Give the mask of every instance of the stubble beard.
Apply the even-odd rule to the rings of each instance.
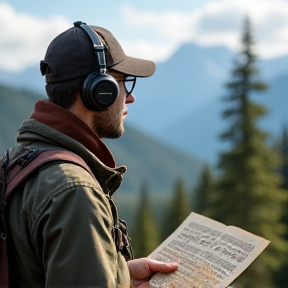
[[[93,117],[92,124],[92,128],[94,132],[100,138],[116,139],[122,136],[124,132],[123,121],[123,114],[122,109],[117,108],[113,106],[112,105],[109,109],[104,111],[95,113]]]

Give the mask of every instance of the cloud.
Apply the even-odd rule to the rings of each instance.
[[[117,19],[117,26],[115,30],[121,31],[117,37],[128,55],[156,61],[163,61],[167,59],[185,42],[193,42],[199,45],[208,46],[222,45],[238,52],[244,16],[248,15],[252,22],[255,39],[257,43],[256,51],[261,58],[271,58],[288,54],[288,9],[287,0],[243,0],[239,1],[225,0],[211,0],[191,11],[164,10],[160,12],[137,10],[136,6],[122,6],[121,14]],[[20,71],[32,65],[37,65],[43,59],[48,45],[54,37],[71,26],[70,20],[59,14],[49,18],[42,18],[17,12],[13,7],[6,2],[0,2],[0,27],[1,35],[0,40],[1,54],[0,69],[13,72]],[[110,24],[113,32],[113,20]],[[129,29],[129,33],[123,32]]]
[[[192,42],[206,46],[223,45],[235,51],[238,51],[244,16],[249,16],[251,21],[256,42],[256,50],[259,56],[263,58],[271,58],[288,54],[288,6],[286,0],[243,0],[239,1],[223,0],[213,0],[191,11],[184,12],[170,11],[159,12],[147,11],[139,11],[131,7],[125,7],[123,10],[123,17],[130,27],[135,27],[135,29],[145,29],[147,35],[154,35],[154,38],[151,37],[151,43],[155,42],[155,48],[150,44],[150,50],[145,52],[147,56],[150,52],[150,58],[154,58],[159,57],[158,60],[164,60],[173,51],[184,42]],[[157,50],[157,56],[154,55]]]
[[[0,3],[0,25],[1,35],[0,40],[1,54],[0,69],[12,72],[19,72],[31,65],[38,64],[40,60],[42,60],[45,54],[47,47],[53,38],[58,34],[71,26],[71,25],[63,16],[54,16],[48,19],[42,19],[26,14],[20,14],[15,11],[12,6],[6,3]]]
[[[164,43],[154,43],[150,41],[138,39],[135,40],[128,41],[122,40],[124,41],[120,40],[121,45],[123,48],[126,54],[130,56],[137,57],[154,61],[159,61],[168,59],[175,50],[177,47],[176,42],[175,45],[170,45],[168,46]]]

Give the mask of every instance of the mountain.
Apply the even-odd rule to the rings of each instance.
[[[195,111],[192,111],[185,114],[176,121],[169,123],[157,132],[157,137],[163,141],[168,141],[174,147],[203,159],[211,164],[216,164],[218,153],[227,148],[227,144],[219,140],[219,135],[227,129],[228,125],[220,116],[225,107],[225,104],[222,99],[226,92],[222,87],[222,92],[216,97]],[[264,106],[268,109],[268,114],[259,120],[259,124],[261,128],[269,133],[270,137],[273,141],[279,137],[283,127],[288,124],[288,112],[287,114],[288,100],[287,94],[288,88],[288,73],[277,76],[267,81],[269,88],[267,92],[257,95],[253,95],[252,99],[256,102]]]
[[[23,71],[12,73],[14,72],[9,72],[1,70],[0,71],[0,84],[10,87],[13,87],[18,89],[22,89],[31,90],[37,93],[38,94],[45,94],[45,78],[41,76],[40,69],[38,65],[34,66],[32,66],[28,68]]]
[[[126,182],[124,177],[123,186],[124,190],[135,191],[135,189],[139,188],[139,183],[145,182],[156,191],[171,191],[171,187],[173,187],[177,179],[182,178],[187,185],[187,188],[195,186],[201,169],[204,162],[186,154],[176,149],[171,148],[143,133],[133,127],[126,125],[124,136],[116,140],[105,139],[105,141],[115,156],[117,164],[124,164],[128,166],[127,174],[130,180]]]
[[[120,139],[114,140],[106,140],[105,142],[112,151],[116,160],[118,166],[123,164],[128,166],[128,170],[125,175],[123,183],[120,190],[129,193],[138,191],[143,181],[146,181],[150,190],[154,193],[166,192],[170,193],[174,186],[175,181],[180,177],[187,184],[187,188],[191,188],[195,185],[204,162],[199,160],[161,143],[133,127],[126,125],[125,134]],[[35,99],[44,98],[39,94],[33,92],[0,85],[0,97],[1,101],[0,112],[1,129],[0,148],[0,154],[3,155],[6,150],[11,146],[15,145],[15,140],[18,129],[23,120],[28,118],[33,111]]]
[[[137,79],[137,84],[135,90],[136,100],[130,110],[128,120],[138,127],[156,136],[164,129],[169,130],[169,125],[178,122],[186,115],[191,114],[195,114],[199,115],[199,111],[224,95],[225,91],[223,88],[225,83],[230,79],[230,74],[236,54],[232,52],[224,47],[201,47],[192,43],[188,43],[180,47],[171,58],[164,62],[157,63],[155,74],[151,77],[143,79]],[[273,79],[287,73],[288,60],[288,56],[267,60],[259,60],[258,65],[263,79],[269,82]],[[200,124],[202,119],[197,120]]]
[[[11,146],[15,145],[15,141],[18,129],[23,121],[23,120],[27,118],[32,114],[34,106],[35,98],[42,98],[40,94],[23,89],[16,89],[11,87],[0,85],[0,98],[1,102],[0,109],[0,155],[1,155]]]
[[[221,91],[221,84],[226,78],[229,69],[230,69],[233,53],[225,48],[221,47],[200,47],[188,42],[180,48],[168,61],[157,64],[156,72],[152,77],[144,79],[137,79],[137,84],[135,90],[136,100],[129,112],[129,120],[142,129],[156,136],[168,124],[173,123],[184,115],[193,111],[197,111],[201,106],[207,102]]]
[[[168,61],[158,64],[156,73],[153,77],[138,81],[136,93],[136,101],[131,108],[130,119],[136,125],[159,140],[185,152],[202,159],[214,165],[217,161],[218,153],[226,149],[228,144],[222,143],[219,139],[219,135],[228,127],[220,116],[225,107],[221,97],[226,96],[225,83],[230,80],[230,74],[236,54],[223,47],[200,47],[188,42],[180,48]],[[286,113],[288,84],[287,78],[288,56],[267,60],[259,59],[257,63],[260,72],[259,77],[265,81],[270,88],[267,92],[254,97],[254,100],[268,108],[269,114],[258,123],[275,138],[279,135],[280,131],[287,121],[288,113]]]
[[[223,47],[203,47],[190,43],[186,43],[175,52],[170,59],[164,62],[157,63],[157,68],[153,77],[143,79],[138,77],[134,94],[137,101],[128,107],[129,113],[127,120],[127,124],[155,138],[159,141],[207,162],[215,163],[219,151],[226,147],[217,137],[227,126],[220,117],[225,105],[220,99],[225,95],[224,83],[230,80],[230,74],[236,54]],[[287,102],[287,78],[288,56],[267,60],[260,60],[256,63],[260,71],[260,76],[271,87],[267,93],[258,96],[254,98],[267,107],[271,112],[261,122],[264,128],[270,130],[275,137],[286,121],[288,114],[285,110]],[[16,87],[25,87],[34,90],[39,93],[44,93],[44,80],[41,76],[38,65],[16,75],[11,73],[0,72],[1,83],[7,83]]]

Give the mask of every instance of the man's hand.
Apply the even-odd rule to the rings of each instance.
[[[151,276],[158,272],[169,273],[173,272],[178,269],[178,264],[176,263],[167,263],[154,260],[147,258],[141,258],[129,261],[128,262],[128,267],[133,285],[134,288],[150,288],[149,279],[150,281]]]

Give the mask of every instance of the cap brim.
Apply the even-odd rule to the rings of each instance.
[[[128,56],[126,56],[126,58],[118,64],[114,65],[112,69],[125,74],[138,77],[148,77],[153,75],[155,71],[156,67],[154,62],[153,61],[145,60]]]

